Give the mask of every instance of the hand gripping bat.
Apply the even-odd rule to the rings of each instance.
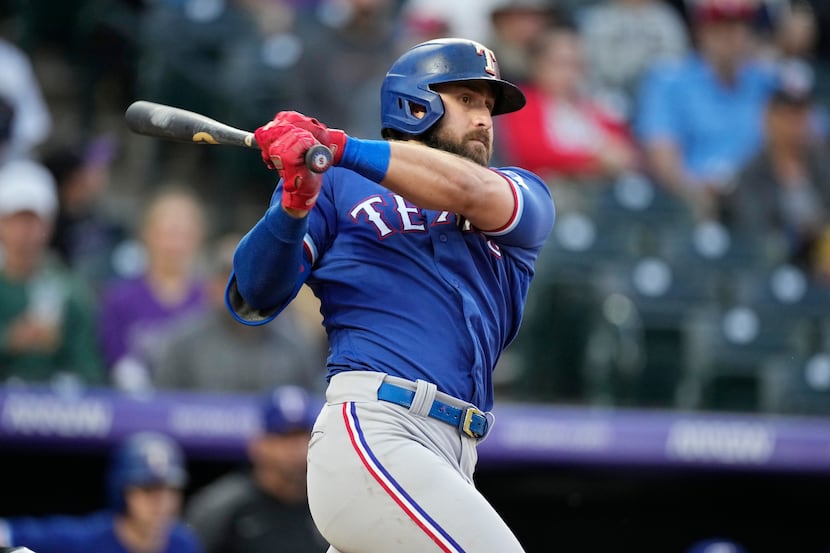
[[[183,109],[147,101],[140,100],[132,103],[125,112],[125,119],[128,127],[135,133],[164,139],[172,141],[202,144],[228,145],[259,149],[252,132],[236,128],[203,115]],[[333,160],[332,152],[325,145],[315,144],[306,153],[305,158],[307,169],[321,174],[331,167]]]

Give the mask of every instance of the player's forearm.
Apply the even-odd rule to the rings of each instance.
[[[298,287],[298,283],[303,273],[303,238],[307,229],[307,218],[290,217],[279,204],[270,207],[265,216],[245,235],[234,253],[234,272],[239,293],[250,306],[256,309],[269,309],[283,304]]]
[[[416,143],[398,142],[390,144],[392,153],[388,171],[382,185],[400,194],[419,207],[464,214],[476,228],[488,230],[501,227],[513,214],[515,203],[513,191],[503,176],[485,167],[465,158]]]
[[[506,180],[495,172],[468,159],[414,142],[387,142],[357,140],[350,138],[343,157],[343,165],[381,184],[404,197],[417,207],[459,213],[466,216],[475,227],[483,229],[499,228],[512,216],[515,205],[514,195]]]
[[[466,159],[413,142],[398,142],[390,144],[391,152],[389,166],[382,184],[424,208],[462,212],[474,202],[479,191],[483,190],[487,183],[493,176],[492,172]]]

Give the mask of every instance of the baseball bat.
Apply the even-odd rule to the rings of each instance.
[[[125,112],[125,119],[128,127],[136,133],[172,141],[205,144],[238,146],[254,149],[260,149],[252,132],[234,127],[198,113],[175,107],[143,100],[132,102]],[[332,153],[325,145],[315,144],[306,152],[305,161],[309,170],[318,173],[324,172],[332,165],[333,159]]]

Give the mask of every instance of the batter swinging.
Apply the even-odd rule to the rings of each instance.
[[[488,168],[493,146],[493,116],[521,109],[526,100],[517,86],[500,79],[494,52],[470,40],[442,39],[419,44],[402,55],[389,70],[381,88],[383,140],[360,140],[296,112],[282,112],[254,133],[266,164],[282,176],[264,216],[239,243],[227,292],[227,304],[238,320],[251,326],[270,322],[307,283],[319,299],[329,342],[327,403],[317,419],[309,444],[308,491],[312,516],[334,553],[522,552],[518,539],[473,485],[476,447],[492,427],[493,370],[502,351],[517,335],[537,255],[552,228],[555,208],[543,180],[522,168]],[[336,166],[322,176],[308,172],[303,162],[304,152],[318,141],[332,149]]]

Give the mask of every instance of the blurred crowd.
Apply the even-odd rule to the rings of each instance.
[[[379,138],[379,89],[387,68],[409,46],[439,36],[461,36],[481,42],[497,53],[503,78],[519,84],[528,98],[525,109],[496,119],[495,165],[519,165],[540,174],[550,184],[557,207],[557,225],[542,258],[521,335],[501,361],[496,376],[504,398],[589,404],[830,413],[823,393],[830,394],[830,143],[830,37],[830,8],[820,0],[191,0],[3,0],[0,7],[0,379],[6,384],[73,382],[134,392],[164,389],[253,392],[284,383],[320,392],[327,349],[315,298],[304,296],[273,324],[249,328],[232,321],[222,297],[235,244],[266,207],[276,178],[251,150],[164,142],[127,132],[122,113],[134,99],[175,105],[251,131],[282,110],[298,110],[362,138]]]
[[[0,0],[0,381],[5,385],[103,386],[129,393],[175,390],[256,393],[272,389],[263,406],[263,431],[248,443],[249,470],[224,477],[189,501],[177,539],[195,551],[272,550],[273,535],[290,536],[296,550],[323,550],[304,503],[304,454],[327,351],[317,301],[306,290],[274,323],[254,328],[233,321],[222,299],[234,249],[242,233],[264,212],[276,180],[254,151],[170,143],[129,133],[122,118],[129,103],[140,98],[188,109],[251,131],[282,110],[298,110],[362,138],[379,138],[379,89],[387,68],[407,47],[435,37],[456,36],[476,40],[496,51],[503,77],[521,86],[528,100],[525,109],[496,119],[495,165],[520,165],[546,178],[557,206],[557,224],[540,261],[521,333],[499,364],[495,377],[502,399],[586,404],[830,415],[830,35],[830,3],[818,0],[35,0]],[[0,544],[27,535],[111,536],[115,550],[163,551],[171,520],[178,520],[186,476],[177,446],[156,435],[131,437],[161,446],[125,444],[127,459],[113,460],[113,505],[87,519],[0,519]],[[693,551],[743,551],[738,544],[706,540]],[[147,456],[159,448],[171,458],[162,472]]]

